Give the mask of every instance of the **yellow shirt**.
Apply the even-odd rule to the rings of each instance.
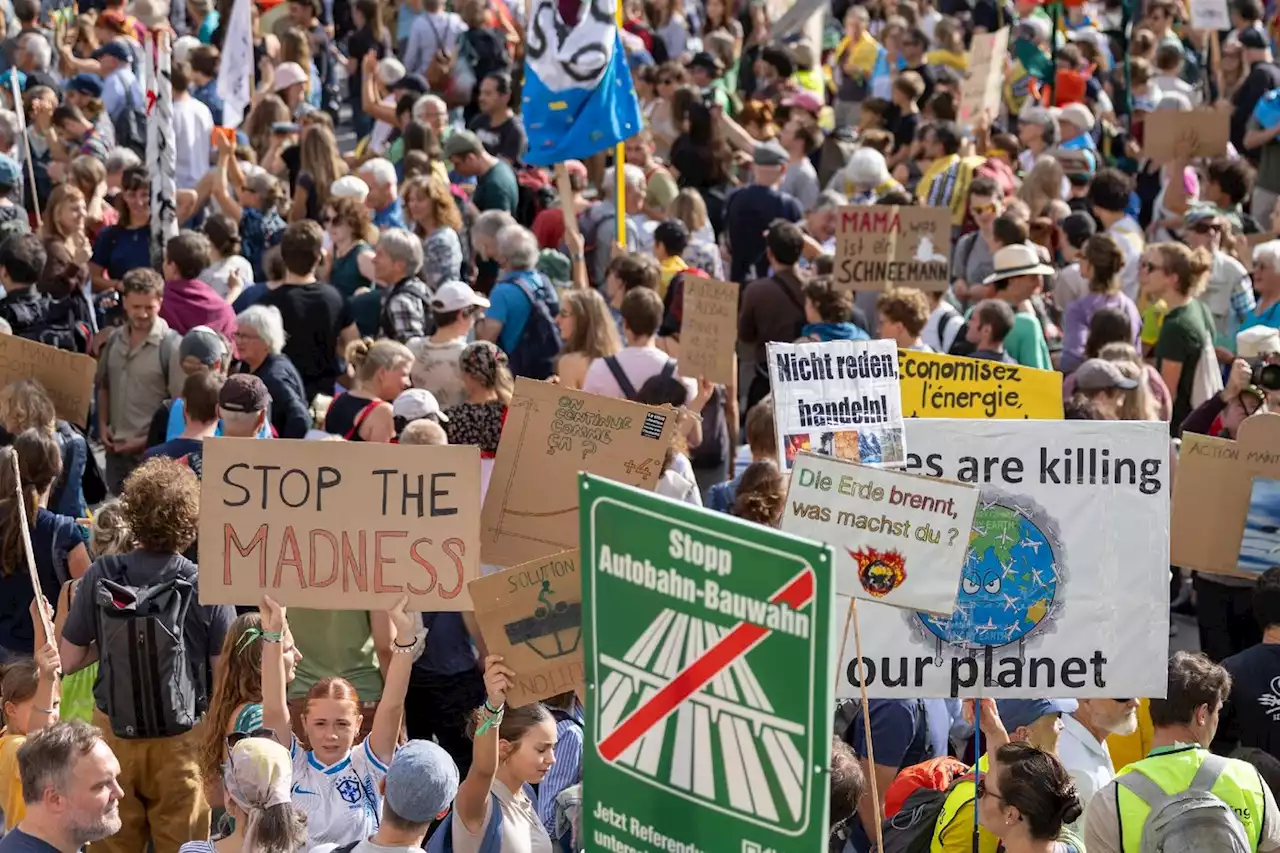
[[[670,256],[661,262],[661,285],[659,289],[659,295],[665,299],[667,290],[671,282],[675,275],[689,268],[688,264],[679,256]]]
[[[864,79],[869,78],[875,68],[882,46],[865,30],[856,45],[846,35],[838,45],[835,56],[845,74],[859,75]]]
[[[3,809],[6,831],[14,829],[25,816],[25,805],[22,794],[22,789],[18,767],[17,756],[18,751],[26,739],[25,735],[6,733],[0,736],[0,809]]]
[[[969,185],[973,178],[974,170],[985,161],[980,157],[961,158],[958,154],[936,159],[926,170],[917,187],[917,197],[922,205],[949,208],[952,214],[952,225],[959,226],[963,224],[966,216]]]
[[[1151,301],[1151,297],[1144,292],[1139,294],[1138,304],[1142,319],[1141,340],[1144,346],[1154,347],[1159,338],[1163,322],[1169,310],[1164,300]]]
[[[1114,767],[1117,772],[1127,765],[1146,758],[1150,751],[1153,738],[1153,725],[1150,714],[1148,699],[1141,699],[1137,712],[1138,728],[1134,733],[1127,735],[1110,735],[1107,739],[1107,745]]]
[[[968,56],[964,53],[958,53],[942,49],[935,49],[926,54],[926,63],[933,66],[942,65],[948,66],[962,72],[966,71],[968,67]]]

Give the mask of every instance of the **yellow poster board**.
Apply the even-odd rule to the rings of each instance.
[[[902,412],[904,417],[987,419],[1037,419],[1060,420],[1064,417],[1061,373],[987,360],[899,349]]]

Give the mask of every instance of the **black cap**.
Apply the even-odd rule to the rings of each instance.
[[[1237,39],[1243,48],[1259,50],[1268,48],[1269,44],[1265,34],[1259,27],[1251,26],[1242,29],[1238,34]]]

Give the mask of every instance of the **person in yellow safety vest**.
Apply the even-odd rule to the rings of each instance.
[[[1045,752],[1056,755],[1058,741],[1062,726],[1061,716],[1076,711],[1077,703],[1073,700],[1009,700],[983,700],[982,734],[987,743],[1024,742]],[[998,853],[1001,838],[980,826],[978,851],[973,850],[975,783],[971,777],[953,785],[935,824],[929,853]],[[985,777],[990,767],[989,754],[979,757],[978,769]]]
[[[1272,793],[1252,764],[1214,756],[1207,750],[1216,732],[1223,703],[1229,695],[1231,677],[1224,668],[1198,653],[1177,652],[1169,660],[1167,698],[1149,701],[1153,725],[1152,748],[1148,757],[1125,767],[1111,783],[1100,789],[1088,803],[1085,821],[1085,842],[1088,853],[1139,853],[1151,808],[1147,801],[1194,790],[1204,790],[1226,803],[1234,812],[1253,851],[1268,853],[1280,850],[1280,816]],[[1141,774],[1137,779],[1125,780],[1134,774]]]

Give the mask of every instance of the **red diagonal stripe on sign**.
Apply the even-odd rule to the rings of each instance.
[[[768,628],[744,622],[740,623],[651,697],[648,703],[639,707],[599,744],[599,752],[606,761],[614,761],[653,727],[771,632]],[[772,604],[785,604],[796,610],[807,605],[814,598],[814,575],[806,568],[769,599]]]

